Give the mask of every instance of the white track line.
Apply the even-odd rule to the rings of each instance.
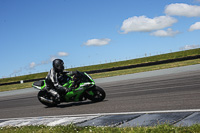
[[[184,109],[182,110],[169,110],[153,111],[149,111],[133,112],[126,112],[110,113],[104,113],[88,114],[83,114],[71,115],[67,115],[51,116],[46,116],[30,117],[16,118],[0,119],[1,120],[14,120],[27,119],[44,118],[56,118],[71,117],[75,117],[80,118],[78,117],[94,116],[98,116],[113,115],[119,115],[134,114],[146,114],[161,113],[172,113],[187,112],[200,112],[200,109]]]

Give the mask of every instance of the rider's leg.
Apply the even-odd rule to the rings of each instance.
[[[46,87],[45,88],[47,91],[53,98],[56,102],[59,102],[60,100],[60,96],[57,91],[56,91],[54,86],[52,82],[48,80],[45,80],[46,84]]]
[[[45,88],[47,91],[53,98],[56,102],[60,102],[60,96],[58,92],[53,89],[53,87],[46,86],[46,88]]]

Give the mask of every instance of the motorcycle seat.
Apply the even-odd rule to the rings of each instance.
[[[35,86],[39,86],[40,87],[44,85],[44,80],[39,80],[41,81],[37,81],[32,84]]]

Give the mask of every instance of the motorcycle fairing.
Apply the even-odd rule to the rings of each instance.
[[[45,80],[39,80],[41,81],[37,81],[32,84],[33,87],[37,89],[42,90],[46,85],[46,84]]]
[[[80,98],[83,93],[84,95],[84,91],[85,91],[90,88],[94,86],[96,84],[93,82],[87,82],[85,83],[80,83],[79,87],[76,89],[67,93],[65,96],[65,100],[68,102],[73,101],[80,101]],[[91,95],[94,95],[92,91],[88,91],[87,93]]]

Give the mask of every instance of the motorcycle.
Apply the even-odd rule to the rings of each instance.
[[[88,99],[92,101],[93,102],[99,102],[104,100],[106,96],[106,94],[104,90],[100,87],[95,85],[95,83],[91,76],[89,75],[85,72],[81,72],[77,71],[78,78],[79,82],[78,87],[76,87],[76,89],[71,90],[61,97],[61,101],[60,102],[56,101],[52,95],[45,89],[46,85],[45,80],[42,80],[34,82],[32,85],[35,89],[39,89],[41,91],[39,91],[37,96],[39,101],[43,104],[49,107],[57,106],[59,104],[63,102],[73,102],[84,101]],[[64,87],[70,88],[72,86],[73,80],[73,76],[67,75],[69,74],[64,74],[59,80],[60,84]]]

